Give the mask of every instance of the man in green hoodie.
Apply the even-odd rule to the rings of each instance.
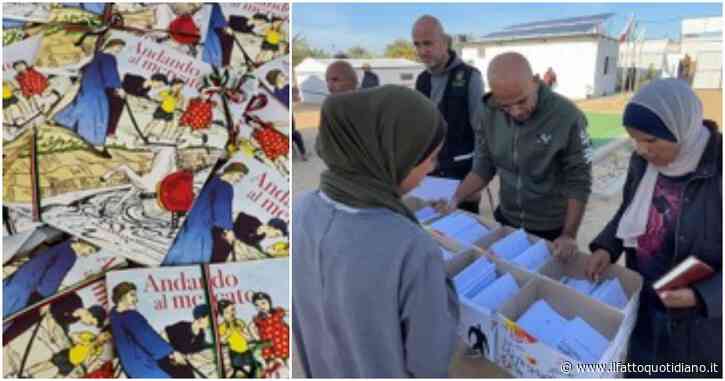
[[[480,110],[480,125],[476,126],[476,142],[473,168],[455,192],[450,206],[455,207],[469,195],[481,191],[497,173],[500,179],[500,204],[495,212],[495,218],[502,224],[524,229],[533,234],[554,242],[555,254],[565,258],[575,253],[577,233],[591,189],[591,169],[592,147],[586,130],[587,122],[583,113],[570,101],[535,79],[529,63],[523,55],[511,52],[494,57],[489,66],[487,76],[492,91],[483,97],[484,106]]]

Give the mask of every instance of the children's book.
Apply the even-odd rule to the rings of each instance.
[[[290,47],[289,30],[289,4],[285,3],[221,3],[221,9],[230,32],[222,41],[224,46],[229,46],[225,49],[224,64],[232,66],[242,64],[258,67],[281,56],[288,56]]]
[[[98,51],[79,73],[79,77],[54,75],[35,67],[32,61],[16,66],[15,80],[19,85],[11,89],[11,97],[32,110],[33,120],[20,120],[14,140],[4,142],[4,204],[28,216],[41,215],[45,222],[102,247],[110,248],[143,264],[158,264],[170,246],[183,219],[219,157],[224,154],[232,121],[212,98],[221,96],[219,92],[207,91],[215,86],[205,79],[213,72],[208,65],[148,38],[120,31],[111,31]],[[199,102],[194,108],[190,102],[202,98]]]
[[[75,238],[67,238],[50,241],[24,254],[18,254],[3,264],[3,319],[7,319],[50,298],[87,280],[103,274],[111,270],[126,267],[128,262],[123,258],[105,249],[101,249],[85,241]]]
[[[3,235],[3,263],[6,263],[14,257],[28,252],[34,249],[42,243],[62,238],[65,234],[58,230],[48,226],[40,225],[29,230],[9,235]]]
[[[289,310],[288,259],[274,259],[265,261],[128,270],[109,273],[106,286],[111,297],[111,306],[109,314],[116,350],[124,376],[134,378],[212,378],[229,377],[238,378],[287,377],[289,373]]]
[[[241,261],[289,256],[289,189],[287,180],[256,157],[240,151],[228,161],[216,169],[202,190],[195,205],[187,217],[173,245],[163,260],[162,265],[175,265],[200,263]]]
[[[104,278],[96,277],[65,291],[3,321],[3,376],[9,378],[118,378],[120,369],[114,354],[110,328],[107,317],[108,299]]]

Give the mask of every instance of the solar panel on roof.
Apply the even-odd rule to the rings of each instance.
[[[534,28],[559,26],[571,24],[588,23],[601,23],[615,14],[612,13],[604,13],[600,14],[570,18],[541,21],[512,25],[504,28],[504,30],[514,30]]]
[[[572,25],[543,28],[539,28],[528,30],[507,30],[500,32],[491,33],[483,36],[483,39],[510,39],[530,37],[560,35],[579,34],[592,33],[596,31],[596,27],[599,23],[590,23],[586,24]]]

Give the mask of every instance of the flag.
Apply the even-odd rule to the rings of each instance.
[[[634,28],[634,15],[631,15],[629,20],[620,34],[619,38],[619,42],[621,43],[626,41],[631,33],[633,32]]]

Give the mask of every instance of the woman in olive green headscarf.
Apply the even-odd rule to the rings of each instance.
[[[293,329],[298,357],[309,377],[445,377],[454,348],[458,311],[455,293],[446,276],[438,245],[420,227],[414,215],[401,201],[401,196],[415,187],[435,166],[435,161],[445,136],[445,122],[433,103],[420,94],[403,87],[389,85],[378,88],[328,97],[322,108],[317,150],[328,169],[322,174],[320,189],[296,198],[293,213]]]

